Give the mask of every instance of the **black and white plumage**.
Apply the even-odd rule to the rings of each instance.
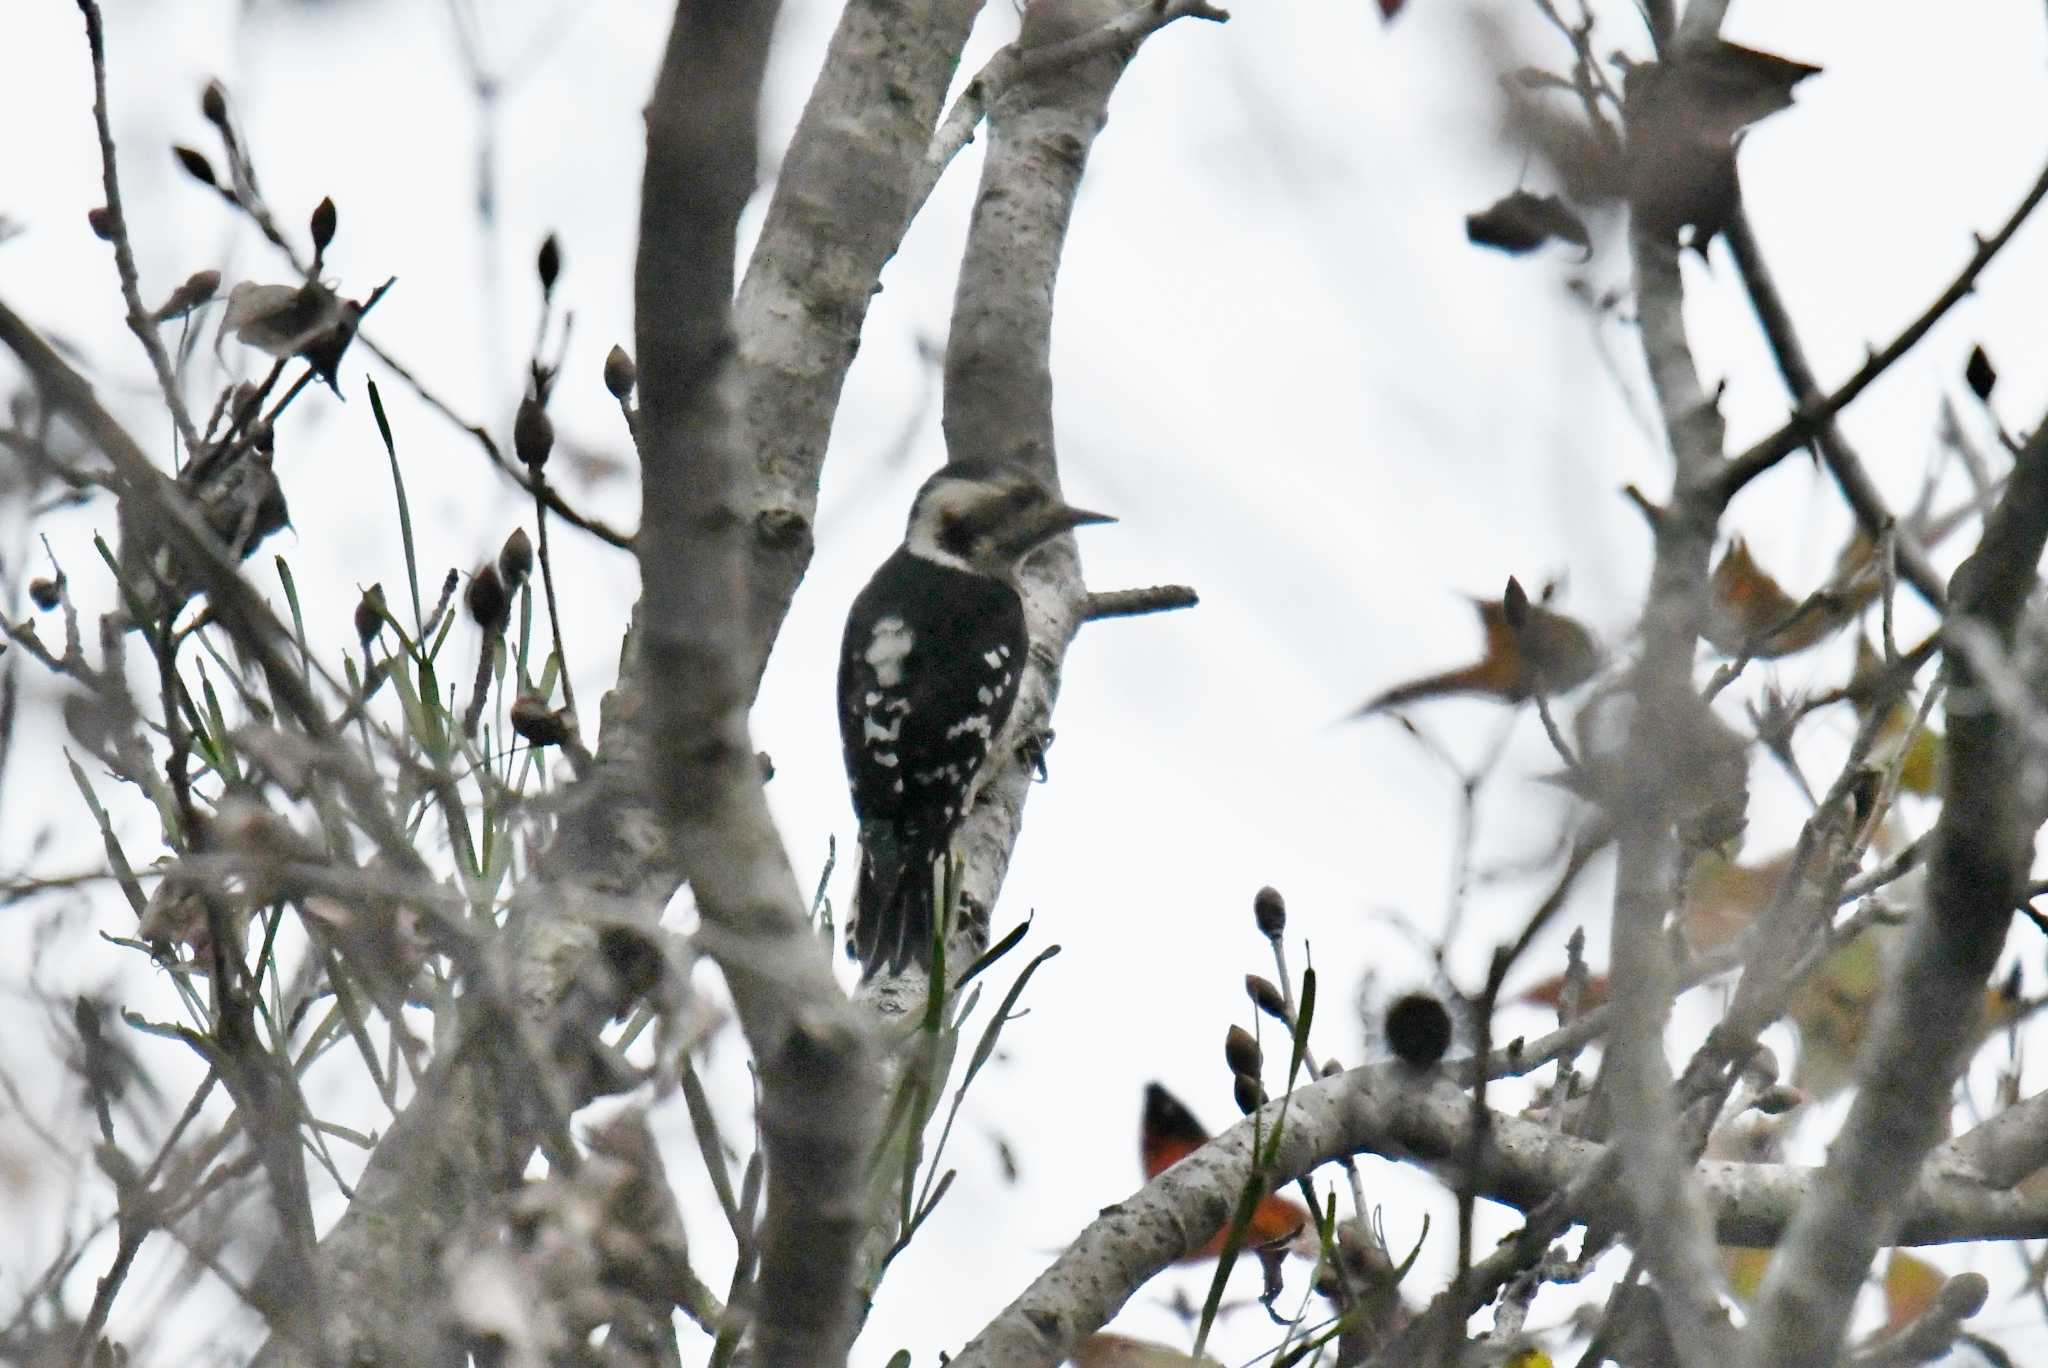
[[[956,462],[943,467],[922,486],[912,506],[904,542],[877,570],[851,606],[844,634],[838,682],[839,712],[846,767],[861,834],[861,858],[849,947],[869,977],[883,968],[899,973],[912,961],[928,969],[933,931],[933,869],[973,801],[989,752],[1010,717],[1030,643],[1015,576],[1020,565],[1035,549],[1072,528],[1113,518],[1071,507],[1021,468],[989,462]]]

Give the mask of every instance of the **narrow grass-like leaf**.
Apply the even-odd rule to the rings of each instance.
[[[308,643],[301,606],[293,575],[285,558],[281,554],[274,557],[275,564],[293,622],[294,636],[301,653],[302,667],[306,672],[311,673],[313,666],[312,654]]]
[[[745,1239],[746,1224],[732,1185],[714,1115],[692,1061],[685,1054],[680,1063],[681,1086],[689,1116],[702,1158],[713,1187],[736,1239]]]
[[[80,765],[66,747],[65,756],[73,778],[100,830],[112,872],[138,917],[142,915],[147,905],[147,900],[112,828],[109,817]]]
[[[372,379],[367,382],[369,402],[386,451],[394,486],[409,588],[414,609],[416,630],[422,630],[425,621],[420,590],[412,524],[407,496],[391,430],[376,382]]]

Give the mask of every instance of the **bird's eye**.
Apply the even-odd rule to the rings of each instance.
[[[975,533],[968,520],[956,514],[948,513],[940,517],[937,535],[937,539],[941,547],[954,556],[966,557],[970,554]]]

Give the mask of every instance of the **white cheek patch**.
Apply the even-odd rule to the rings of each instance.
[[[905,660],[912,649],[914,641],[913,634],[901,619],[891,616],[877,621],[863,659],[875,672],[876,683],[883,689],[898,687],[902,682]]]

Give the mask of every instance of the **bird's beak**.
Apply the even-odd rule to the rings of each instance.
[[[1041,513],[1032,530],[1030,544],[1035,546],[1082,525],[1114,523],[1118,520],[1113,516],[1057,503]]]

